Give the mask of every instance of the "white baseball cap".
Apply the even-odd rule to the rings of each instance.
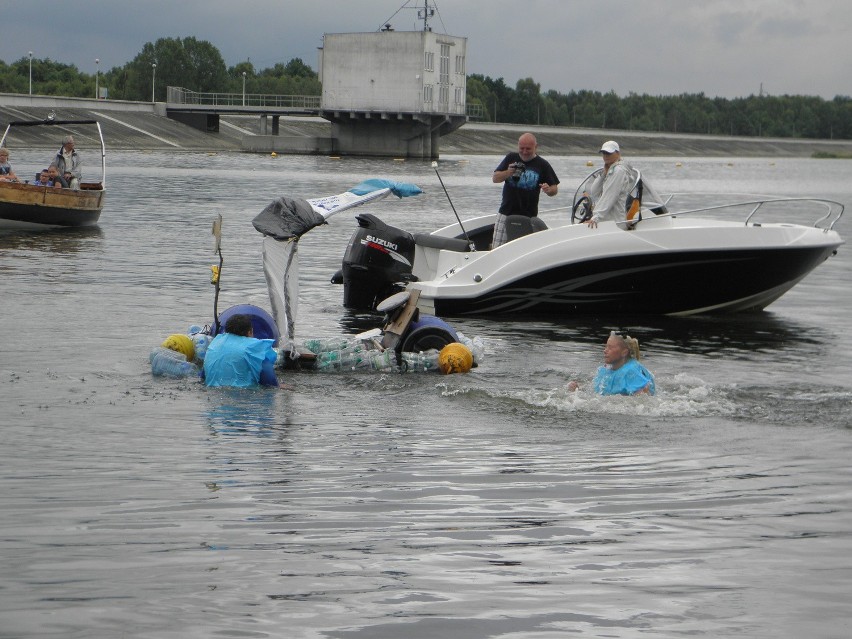
[[[599,152],[600,153],[612,153],[619,152],[620,150],[618,143],[611,140],[604,142]]]

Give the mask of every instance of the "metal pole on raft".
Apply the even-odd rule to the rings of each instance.
[[[213,222],[212,232],[215,239],[214,252],[218,253],[219,257],[219,266],[211,266],[212,274],[211,282],[215,288],[213,311],[214,313],[213,326],[213,336],[215,337],[219,332],[218,305],[218,300],[220,289],[220,275],[223,262],[223,257],[221,249],[221,237],[222,215],[218,214],[217,218]]]
[[[437,162],[433,161],[431,164],[434,169],[447,198],[456,217],[462,232],[472,252],[476,251],[475,244],[470,239],[454,206],[448,192],[438,171]]]

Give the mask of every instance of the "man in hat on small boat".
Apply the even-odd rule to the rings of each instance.
[[[75,149],[74,136],[68,135],[63,139],[63,143],[56,155],[54,161],[60,174],[72,189],[78,189],[82,176],[82,161]]]

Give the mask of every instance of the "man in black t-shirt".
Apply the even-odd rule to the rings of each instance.
[[[502,199],[494,230],[492,249],[506,242],[505,220],[507,215],[524,215],[528,217],[537,217],[539,194],[543,192],[551,197],[557,195],[559,180],[550,163],[536,154],[537,144],[535,136],[530,133],[525,133],[518,139],[518,151],[507,154],[494,171],[492,179],[494,183],[503,183]]]

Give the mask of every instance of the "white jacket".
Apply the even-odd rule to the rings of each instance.
[[[607,220],[616,221],[622,221],[626,219],[626,201],[634,181],[631,168],[620,158],[606,172],[602,171],[593,181],[589,194],[593,204],[593,215],[592,219],[596,222]]]

